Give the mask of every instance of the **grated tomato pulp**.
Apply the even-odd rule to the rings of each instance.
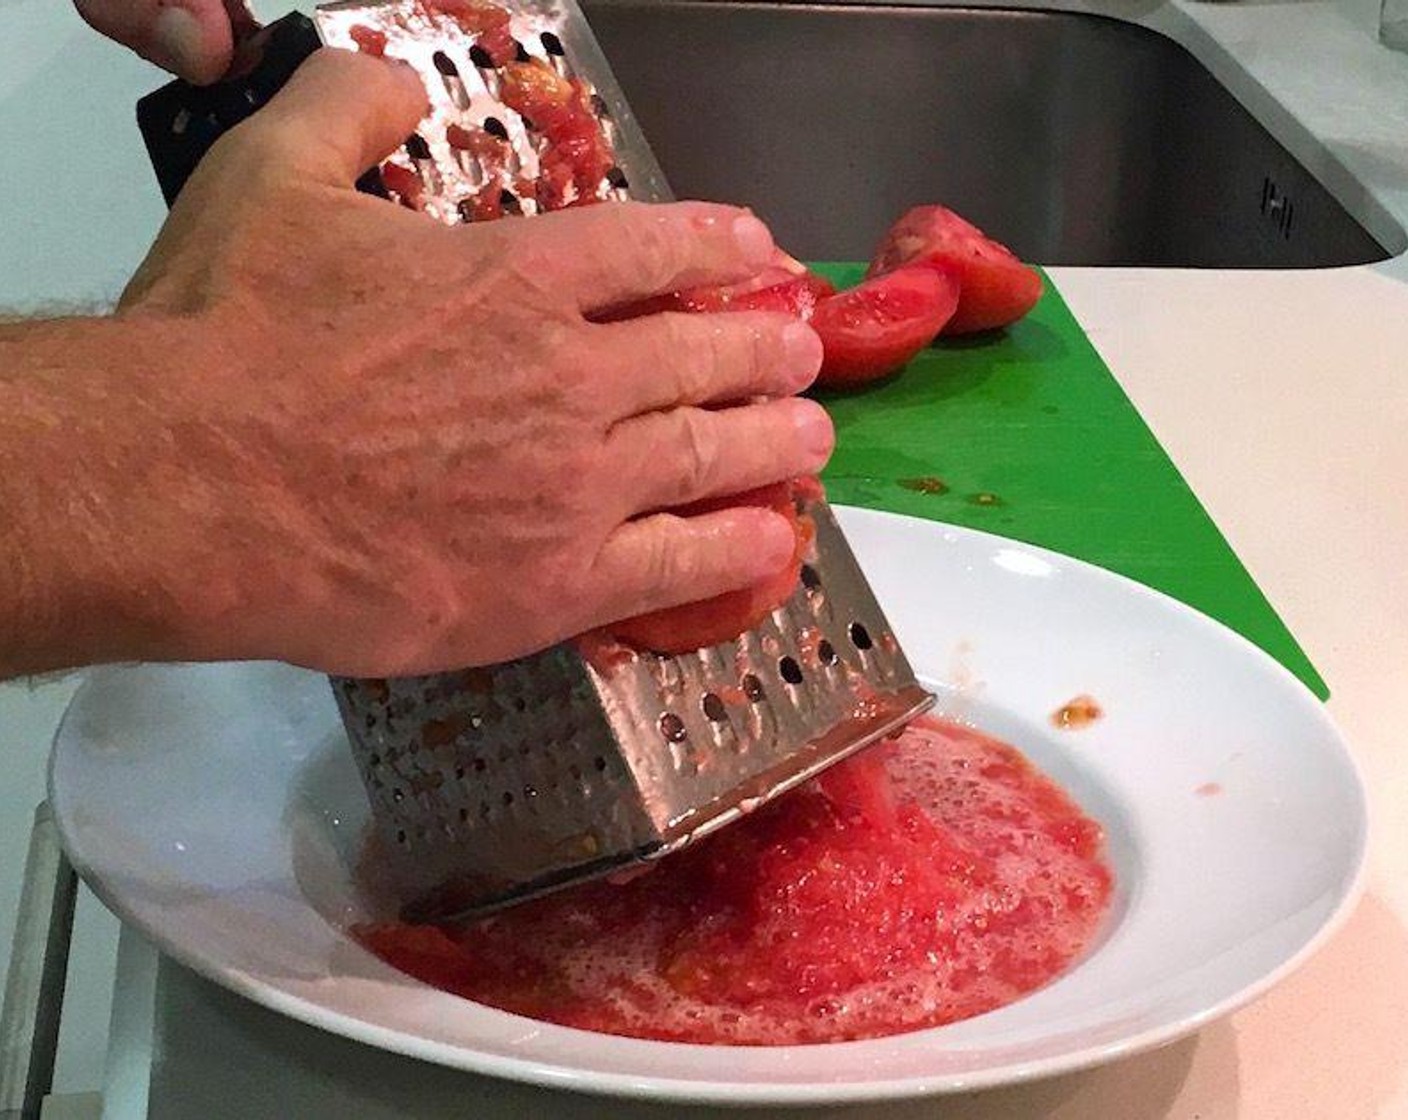
[[[386,962],[438,988],[505,1010],[572,1027],[640,1038],[710,1044],[779,1045],[871,1038],[949,1023],[1003,1006],[1053,979],[1089,946],[1108,907],[1111,885],[1099,826],[1013,747],[965,727],[925,718],[909,726],[898,741],[874,746],[716,835],[623,883],[593,882],[454,929],[385,924],[360,927],[353,933]]]

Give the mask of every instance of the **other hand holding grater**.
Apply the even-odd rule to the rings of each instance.
[[[793,597],[755,629],[729,642],[675,657],[655,656],[591,635],[512,662],[485,668],[390,680],[333,678],[333,688],[373,812],[375,851],[409,921],[447,921],[498,908],[579,881],[653,860],[696,840],[908,722],[934,702],[920,687],[823,498],[802,499],[817,535]],[[312,21],[292,15],[262,31],[259,62],[243,76],[203,90],[176,81],[139,102],[139,121],[168,202],[218,135],[259,108],[319,44],[364,49],[408,61],[421,73],[432,110],[401,153],[358,183],[449,224],[617,198],[668,200],[666,183],[574,0],[524,0],[506,9],[477,0],[345,0],[318,9]],[[611,159],[600,175],[556,174],[551,124],[531,119],[509,86],[521,73],[571,83],[574,98],[597,123]]]

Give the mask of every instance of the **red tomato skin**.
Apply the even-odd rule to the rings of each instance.
[[[811,494],[819,486],[813,479],[764,487],[731,497],[704,500],[675,511],[685,516],[745,505],[765,506],[789,518],[796,540],[792,561],[773,576],[758,584],[700,601],[650,612],[614,623],[605,628],[611,637],[636,649],[663,654],[682,654],[731,640],[753,628],[790,598],[799,581],[801,566],[815,536],[814,522],[797,511],[798,494]]]
[[[871,277],[859,285],[819,302],[810,321],[823,343],[824,359],[816,384],[823,387],[851,387],[879,379],[900,369],[931,342],[952,318],[959,301],[959,283],[951,272],[944,269],[906,267]]]
[[[1033,308],[1043,292],[1040,274],[978,228],[944,206],[932,205],[912,208],[891,227],[870,265],[867,277],[878,276],[909,265],[953,272],[960,284],[959,306],[942,332],[946,335],[964,334],[1000,328],[1018,320]]]

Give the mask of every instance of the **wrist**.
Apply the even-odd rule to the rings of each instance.
[[[178,564],[161,549],[161,474],[173,468],[168,452],[173,446],[157,385],[162,364],[172,361],[171,334],[161,323],[89,318],[0,326],[0,522],[7,526],[0,547],[0,677],[94,663],[189,656],[192,648],[182,620],[181,593],[165,575]]]

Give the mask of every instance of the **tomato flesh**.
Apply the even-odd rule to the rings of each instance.
[[[385,33],[365,25],[359,24],[351,26],[348,33],[361,52],[377,57],[384,57],[388,41]]]
[[[942,332],[950,336],[1000,328],[1018,320],[1034,307],[1042,292],[1041,274],[1018,259],[1011,251],[944,206],[932,205],[912,208],[891,227],[869,267],[868,277],[880,276],[903,267],[923,267],[952,274],[959,280],[958,308]]]
[[[502,66],[501,96],[505,104],[522,115],[548,139],[548,146],[542,155],[537,200],[540,209],[547,211],[597,201],[600,185],[614,165],[614,157],[592,109],[588,88],[580,81],[567,79],[539,60],[512,63]]]
[[[798,494],[806,488],[795,483],[779,483],[731,497],[705,500],[675,511],[686,516],[746,505],[768,508],[786,517],[794,530],[795,544],[791,561],[778,572],[758,584],[703,600],[647,613],[613,623],[605,629],[615,639],[634,648],[664,654],[684,653],[728,641],[751,629],[788,600],[797,586],[801,566],[814,536],[814,523],[798,511]]]
[[[878,379],[902,367],[932,341],[953,315],[959,301],[959,284],[950,272],[926,268],[903,268],[870,278],[859,285],[818,303],[810,321],[823,343],[824,359],[817,383],[823,386],[853,386]]]
[[[384,186],[398,198],[403,205],[411,209],[420,209],[423,202],[424,186],[419,176],[413,171],[398,164],[388,161],[381,165],[380,172]]]
[[[802,1044],[874,1037],[948,1023],[1007,1004],[1056,976],[1090,944],[1108,907],[1111,883],[1099,825],[1013,748],[965,727],[925,718],[910,724],[898,741],[869,748],[741,820],[623,883],[597,880],[446,931],[394,923],[356,928],[353,935],[384,960],[427,983],[491,1006],[577,1028],[672,1041],[744,1045]]]
[[[506,9],[485,0],[428,0],[427,8],[453,20],[468,34],[475,35],[507,27],[511,17]]]
[[[496,172],[505,164],[510,150],[508,143],[480,128],[467,128],[451,122],[446,129],[446,141],[452,149],[465,151],[478,160],[487,172]]]

